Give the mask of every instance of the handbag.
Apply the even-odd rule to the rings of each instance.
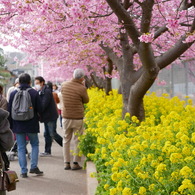
[[[15,171],[7,170],[9,171],[4,171],[3,168],[3,163],[4,165],[2,158],[0,154],[0,160],[1,158],[0,165],[0,190],[3,191],[11,191],[16,190],[16,182],[20,181],[19,180],[16,172]]]

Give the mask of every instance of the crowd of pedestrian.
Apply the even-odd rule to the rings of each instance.
[[[6,155],[5,151],[8,151],[14,144],[14,137],[18,156],[19,165],[21,169],[21,178],[28,178],[28,169],[26,153],[27,149],[26,148],[27,141],[29,141],[31,146],[30,157],[30,168],[29,173],[39,175],[43,175],[43,171],[40,170],[38,166],[39,157],[45,157],[52,156],[52,145],[53,141],[57,142],[62,149],[62,154],[64,157],[64,170],[77,170],[82,169],[79,163],[82,159],[79,155],[78,142],[78,135],[82,134],[84,130],[83,120],[84,116],[84,104],[89,102],[89,98],[87,92],[84,81],[85,72],[81,69],[74,69],[73,78],[71,81],[66,81],[61,84],[60,90],[57,85],[50,82],[46,83],[45,79],[41,76],[36,77],[33,84],[29,74],[25,73],[21,74],[12,87],[9,88],[6,99],[3,95],[3,87],[0,85],[0,126],[3,118],[6,123],[6,127],[2,127],[0,130],[0,144],[1,156]],[[39,152],[39,141],[40,123],[44,123],[44,129],[45,147],[43,152]],[[74,154],[73,161],[71,164],[70,149],[70,141],[73,139],[74,145]],[[57,132],[57,120],[59,119],[61,128],[63,128],[63,136],[60,136]],[[8,131],[8,137],[2,141],[3,131]]]

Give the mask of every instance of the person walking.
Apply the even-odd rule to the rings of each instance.
[[[41,100],[37,91],[30,87],[31,82],[31,78],[29,74],[24,73],[19,76],[19,80],[20,88],[12,92],[10,96],[10,100],[8,105],[8,109],[10,113],[10,121],[11,127],[13,131],[16,135],[16,139],[18,148],[18,152],[19,164],[21,168],[21,177],[26,178],[28,177],[27,173],[28,171],[27,167],[26,150],[26,135],[29,138],[31,146],[31,164],[30,173],[39,175],[43,175],[43,172],[39,170],[38,165],[39,147],[39,143],[38,134],[40,130],[39,127],[39,116],[41,112]],[[31,106],[27,106],[28,111],[24,111],[24,109],[29,102]],[[25,117],[24,119],[18,118],[19,117]],[[19,105],[16,105],[18,101]],[[17,108],[20,110],[15,110]],[[28,115],[25,114],[28,113]]]
[[[52,87],[53,92],[57,93],[58,95],[59,91],[57,84],[53,84]]]
[[[7,97],[6,98],[9,103],[10,94],[19,87],[19,78],[16,78],[13,86],[8,89],[7,93]]]
[[[51,81],[49,81],[48,80],[47,85],[52,92],[53,97],[56,104],[57,107],[57,105],[60,101],[57,93],[55,93],[57,92],[53,90],[53,85]]]
[[[82,158],[78,155],[79,151],[78,146],[78,134],[83,134],[84,126],[83,127],[84,109],[84,104],[89,102],[89,98],[88,96],[86,87],[84,85],[84,78],[85,74],[84,70],[80,69],[75,69],[73,75],[73,80],[72,80],[68,82],[63,82],[61,90],[63,102],[63,107],[62,112],[63,122],[64,136],[63,143],[64,165],[64,169],[67,170],[71,169],[73,170],[77,170],[82,169],[78,162],[80,162]],[[72,138],[73,136],[74,144],[74,151],[73,164],[71,168],[70,161],[70,142]]]
[[[41,119],[40,121],[44,123],[44,127],[45,127],[44,131],[45,143],[45,151],[42,153],[40,153],[40,156],[43,157],[51,156],[52,139],[54,139],[61,147],[62,145],[63,139],[56,131],[58,114],[57,109],[57,107],[52,94],[52,88],[45,85],[45,81],[43,77],[39,76],[35,78],[35,87],[38,91],[39,94],[41,98],[42,111],[41,115]]]
[[[9,112],[1,108],[0,109],[0,160],[0,168],[2,169],[1,171],[7,170],[9,167],[9,162],[7,166],[7,162],[3,161],[5,153],[5,152],[10,150],[14,144],[14,139],[13,134],[10,128],[9,122],[8,120]],[[6,191],[4,190],[0,190],[0,195],[5,195],[6,193]]]
[[[53,86],[52,82],[48,81],[47,84],[50,88],[51,90],[53,88],[53,92],[52,92],[54,100],[56,104],[59,117],[60,121],[60,126],[62,129],[62,121],[61,110],[59,109],[59,105],[62,104],[62,100],[60,100],[60,98],[59,93],[61,93],[57,91],[57,88],[58,89],[56,84],[54,85]],[[55,91],[54,88],[56,89]]]
[[[59,116],[60,122],[60,126],[62,129],[62,113],[63,105],[63,101],[61,91],[58,93],[59,103],[57,105]]]

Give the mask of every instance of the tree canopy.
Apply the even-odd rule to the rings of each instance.
[[[106,56],[100,45],[107,46],[116,54],[115,59],[119,58],[123,55],[120,40],[120,33],[124,33],[127,35],[128,43],[127,47],[131,47],[133,54],[133,69],[139,69],[146,60],[140,54],[139,50],[141,46],[151,45],[153,56],[161,69],[178,59],[188,59],[193,57],[194,53],[195,28],[194,16],[195,16],[194,0],[106,0],[65,0],[12,0],[2,0],[0,4],[0,21],[1,25],[0,30],[2,35],[0,41],[4,45],[11,45],[28,53],[30,58],[23,63],[33,62],[39,64],[39,60],[43,60],[45,69],[50,77],[57,74],[60,77],[69,77],[75,67],[83,67],[89,74],[94,71],[100,76],[104,74],[102,69],[107,63]],[[172,54],[177,50],[174,55]]]

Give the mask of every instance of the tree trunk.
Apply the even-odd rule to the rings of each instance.
[[[143,100],[144,96],[149,89],[153,84],[154,83],[157,76],[158,76],[159,70],[158,68],[155,69],[149,72],[148,71],[148,70],[143,71],[141,76],[131,87],[128,102],[128,112],[129,112],[131,116],[135,116],[141,121],[143,121],[145,117],[144,103]]]
[[[110,95],[109,94],[112,90],[112,84],[111,83],[112,79],[110,78],[106,78],[105,91],[106,95]]]
[[[93,84],[91,80],[86,76],[85,77],[85,84],[86,88],[91,88]]]
[[[120,85],[118,90],[118,94],[122,94],[122,92],[121,85]]]
[[[103,89],[104,87],[104,83],[103,79],[99,78],[94,74],[96,73],[91,73],[90,75],[93,82],[94,86],[100,89]]]
[[[187,33],[193,33],[195,29],[195,16],[192,22],[191,27],[186,34],[181,36],[175,44],[160,56],[154,56],[154,52],[151,43],[146,43],[139,40],[140,35],[146,33],[151,32],[151,24],[153,7],[156,1],[152,0],[143,1],[140,5],[142,12],[140,16],[141,20],[139,29],[133,18],[134,17],[130,10],[128,10],[129,6],[133,5],[136,1],[132,1],[129,5],[129,1],[109,0],[105,0],[116,15],[119,21],[122,26],[119,31],[122,56],[118,57],[115,53],[112,48],[104,46],[104,44],[100,44],[101,48],[105,51],[107,55],[113,62],[116,65],[119,72],[121,83],[121,90],[123,97],[123,117],[127,111],[132,116],[136,116],[141,122],[145,116],[144,111],[143,98],[147,91],[153,84],[159,72],[159,70],[164,68],[170,64],[174,61],[186,51],[195,41],[189,43],[183,41],[187,38]],[[141,62],[142,66],[138,71],[134,71],[133,60],[133,56],[137,53]],[[158,37],[169,29],[163,24],[154,34],[154,39],[158,38]],[[188,6],[190,6],[195,5],[195,0],[191,0],[191,5],[190,5],[188,0],[184,0],[180,6],[182,10],[188,9]],[[131,39],[131,42],[128,40]]]
[[[132,82],[129,77],[124,78],[126,77],[124,76],[126,75],[126,76],[128,76],[126,73],[123,77],[122,75],[121,79],[120,77],[121,85],[122,98],[123,102],[123,111],[122,113],[123,119],[125,115],[128,111],[128,102],[130,91],[130,87],[131,89]]]
[[[140,120],[138,121],[143,121],[145,118],[145,112],[143,98],[137,98],[134,94],[133,96],[133,92],[131,91],[129,99],[130,101],[128,102],[128,106],[129,112],[131,116],[135,116]]]
[[[105,91],[106,95],[109,95],[110,91],[112,91],[112,82],[111,84],[112,78],[110,77],[105,75],[106,78],[105,85]],[[107,59],[108,63],[107,71],[106,70],[104,67],[104,74],[107,72],[108,76],[109,75],[112,75],[113,67],[113,63],[109,58]]]

